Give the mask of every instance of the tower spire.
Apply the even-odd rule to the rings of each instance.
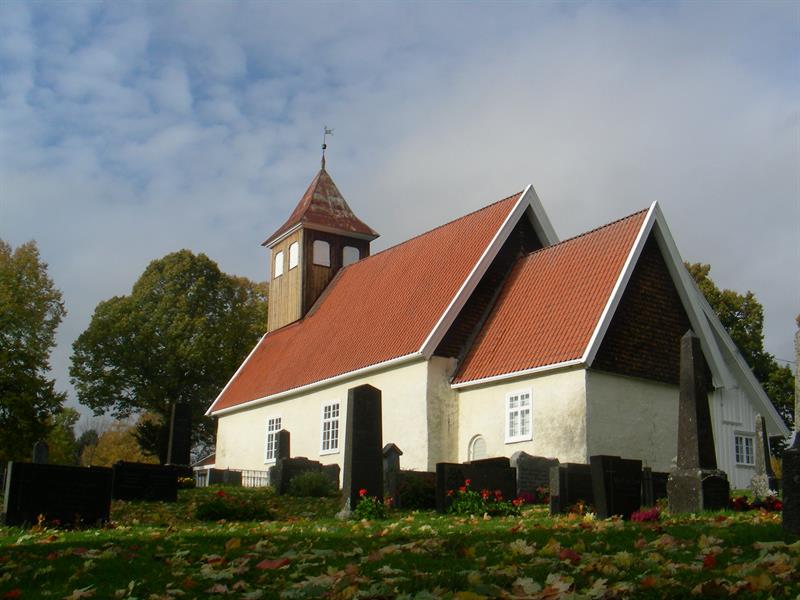
[[[328,128],[325,124],[324,128],[322,148],[321,169],[325,171],[326,161],[326,148],[327,150],[326,137],[329,135],[333,135],[333,128]]]

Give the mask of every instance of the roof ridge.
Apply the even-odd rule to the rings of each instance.
[[[461,220],[488,209],[496,205],[507,201],[516,196],[520,196],[524,190],[515,193],[475,210],[453,219],[426,231],[420,233],[405,240],[362,259],[347,267],[356,265],[361,263],[386,252],[397,248],[412,241],[427,235]]]
[[[645,208],[625,216],[576,235],[551,245],[533,251],[524,256],[525,258],[552,249],[580,238],[594,233],[614,225],[621,222],[632,218],[648,211],[649,209]]]

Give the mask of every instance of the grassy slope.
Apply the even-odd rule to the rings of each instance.
[[[84,531],[0,529],[0,598],[200,598],[209,597],[254,598],[293,597],[388,598],[404,594],[420,597],[463,597],[597,598],[608,597],[669,598],[689,596],[693,589],[702,596],[795,597],[800,593],[800,544],[782,544],[779,513],[716,513],[699,518],[671,519],[655,524],[596,521],[575,516],[551,519],[543,508],[529,509],[520,517],[490,519],[445,517],[429,513],[396,513],[388,520],[374,523],[336,521],[336,500],[277,498],[263,492],[243,491],[235,493],[262,494],[278,520],[262,523],[202,523],[192,519],[195,502],[214,492],[207,489],[182,492],[178,504],[114,502],[110,528]]]

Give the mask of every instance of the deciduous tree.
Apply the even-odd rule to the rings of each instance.
[[[0,461],[30,459],[32,446],[37,439],[45,438],[49,429],[49,419],[60,411],[66,394],[56,391],[53,379],[48,377],[50,353],[54,345],[56,329],[66,313],[61,294],[47,274],[47,265],[41,260],[35,241],[27,242],[13,250],[9,244],[0,239]]]
[[[193,433],[196,439],[209,440],[213,435],[211,420],[203,417],[205,411],[266,328],[266,286],[225,274],[205,255],[183,250],[151,262],[134,286],[130,295],[111,298],[97,306],[89,326],[74,343],[70,373],[80,401],[99,414],[109,410],[117,419],[144,412],[156,414],[165,428],[169,421],[171,404],[175,402],[189,403],[192,407]],[[162,435],[157,443],[161,460],[166,454],[166,436]]]

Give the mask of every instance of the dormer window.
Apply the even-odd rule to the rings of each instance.
[[[360,253],[359,249],[352,246],[345,246],[343,250],[343,266],[347,266],[356,262],[360,259]]]
[[[313,264],[321,266],[330,267],[331,263],[330,256],[330,245],[327,241],[319,240],[315,240],[313,244]]]
[[[274,272],[273,279],[283,275],[284,269],[284,255],[283,251],[278,251],[275,256],[274,267]]]
[[[293,242],[289,247],[289,270],[290,270],[298,266],[299,258],[299,246],[298,242]]]

